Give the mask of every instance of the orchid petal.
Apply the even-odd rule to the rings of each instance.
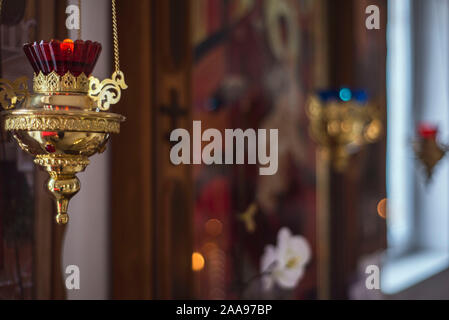
[[[304,237],[300,236],[295,236],[290,239],[290,247],[294,250],[295,254],[299,257],[299,262],[300,266],[302,266],[306,265],[309,261],[311,257],[311,250],[309,245],[307,241]]]
[[[276,273],[275,275],[276,275],[275,279],[278,285],[282,288],[286,289],[290,289],[294,288],[298,285],[299,281],[304,275],[304,268],[294,268],[290,269],[286,269],[281,272]]]

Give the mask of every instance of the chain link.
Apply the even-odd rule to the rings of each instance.
[[[118,35],[117,14],[116,4],[116,0],[112,0],[112,21],[113,33],[114,57],[115,71],[119,71],[120,69],[119,52]]]
[[[79,14],[79,23],[78,36],[77,36],[79,41],[80,40],[82,39],[82,11],[81,2],[83,1],[79,0],[78,0]]]

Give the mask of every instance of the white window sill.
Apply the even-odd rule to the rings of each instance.
[[[445,252],[427,250],[429,251],[420,251],[397,259],[387,260],[383,265],[381,273],[381,289],[384,294],[389,295],[396,294],[415,285],[420,282],[425,280],[434,275],[441,272],[449,267],[449,253]]]

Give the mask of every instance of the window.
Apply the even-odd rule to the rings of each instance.
[[[388,250],[382,276],[382,288],[385,294],[394,294],[415,284],[441,271],[449,266],[449,199],[447,195],[449,191],[449,160],[445,157],[436,167],[432,180],[427,184],[421,165],[415,158],[412,145],[417,124],[423,121],[438,124],[440,138],[444,139],[449,136],[449,62],[447,58],[449,51],[449,2],[437,0],[426,1],[406,0],[390,0],[388,22],[388,63],[387,67],[388,113],[387,180],[387,188],[389,203],[388,214]]]

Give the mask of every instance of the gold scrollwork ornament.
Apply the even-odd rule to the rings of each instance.
[[[100,80],[94,77],[90,77],[89,91],[88,95],[96,102],[98,108],[104,111],[109,110],[111,104],[115,104],[119,102],[121,97],[121,90],[127,89],[128,87],[125,82],[125,78],[123,72],[117,69],[112,75],[111,79],[104,79],[100,84]]]
[[[17,103],[22,101],[29,96],[28,85],[28,78],[24,76],[12,81],[5,79],[0,79],[0,103],[3,109],[8,110],[13,109]]]

